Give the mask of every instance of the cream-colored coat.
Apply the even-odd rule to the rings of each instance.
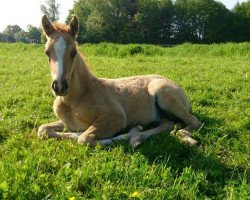
[[[45,15],[42,21],[43,29],[47,36],[46,52],[50,59],[50,63],[52,78],[57,77],[53,75],[59,71],[58,66],[58,52],[54,52],[59,48],[52,48],[60,42],[65,41],[66,46],[63,55],[63,72],[59,80],[53,80],[52,87],[57,95],[54,104],[54,112],[61,121],[43,125],[38,129],[38,136],[41,138],[47,137],[66,138],[77,138],[79,144],[86,144],[95,145],[99,143],[102,145],[110,144],[113,140],[125,139],[129,140],[132,146],[137,146],[143,140],[155,134],[165,131],[169,131],[174,126],[173,122],[167,120],[167,115],[171,114],[180,119],[187,125],[184,129],[179,130],[178,134],[181,139],[191,144],[195,144],[197,142],[190,137],[190,133],[199,127],[200,123],[197,118],[190,113],[190,105],[187,97],[183,91],[178,85],[164,77],[156,75],[138,76],[116,79],[104,79],[95,77],[88,69],[86,63],[80,53],[76,50],[75,37],[78,30],[78,20],[74,16],[69,26],[58,25],[50,23]],[[160,124],[156,128],[144,131],[142,127],[154,122]],[[132,129],[126,134],[113,137],[118,133],[129,128]],[[66,127],[71,132],[63,132]],[[71,51],[75,51],[73,57]]]

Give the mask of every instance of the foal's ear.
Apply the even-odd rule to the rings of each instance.
[[[42,26],[43,30],[47,36],[50,36],[55,30],[50,21],[45,14],[42,18]]]
[[[79,25],[78,20],[76,16],[73,16],[69,24],[70,28],[70,32],[73,37],[76,38],[77,32],[78,34]]]

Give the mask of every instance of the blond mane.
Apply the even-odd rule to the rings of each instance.
[[[56,22],[55,22],[52,24],[53,26],[56,31],[64,33],[65,32],[70,32],[70,28],[67,24],[63,24]]]

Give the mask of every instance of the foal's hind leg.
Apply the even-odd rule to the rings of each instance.
[[[129,139],[129,144],[133,147],[135,147],[139,145],[145,140],[152,136],[160,133],[166,131],[170,131],[174,127],[174,123],[170,121],[164,120],[162,120],[160,124],[160,125],[155,128],[140,132],[136,132],[132,134],[130,140]]]
[[[168,131],[172,129],[174,127],[174,123],[170,121],[162,120],[161,124],[157,127],[146,131],[141,131],[144,129],[140,126],[136,126],[132,128],[131,129],[127,134],[123,134],[113,138],[98,140],[98,142],[101,146],[105,146],[111,144],[115,141],[125,140],[129,140],[129,144],[133,147],[135,147],[139,145],[145,140],[152,136],[160,133],[164,131]]]
[[[176,134],[179,138],[185,142],[189,143],[189,144],[193,145],[197,144],[197,141],[192,138],[191,137],[191,133],[196,130],[201,126],[201,122],[193,115],[189,114],[188,113],[186,117],[185,115],[185,119],[182,115],[182,119],[180,116],[179,118],[183,120],[183,121],[186,125],[187,126],[182,129],[178,130]]]
[[[98,143],[102,146],[110,145],[111,144],[116,141],[126,140],[130,140],[133,134],[135,134],[142,131],[144,129],[140,126],[134,126],[136,127],[132,127],[128,133],[119,135],[118,136],[106,139],[98,140]]]
[[[201,126],[201,122],[193,115],[190,112],[190,106],[186,96],[185,95],[182,91],[179,91],[175,93],[168,93],[163,91],[157,95],[158,99],[157,102],[160,107],[163,111],[168,112],[173,114],[178,118],[182,120],[185,123],[186,127],[178,131],[177,132],[177,136],[183,141],[188,143],[192,145],[194,145],[198,142],[192,138],[191,137],[191,133],[196,130]]]

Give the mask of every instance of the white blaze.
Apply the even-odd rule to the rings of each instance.
[[[63,59],[65,51],[66,45],[66,43],[63,37],[61,36],[60,36],[57,42],[56,42],[54,47],[56,59],[57,70],[57,74],[55,78],[56,78],[59,84],[59,87],[61,87],[61,79],[63,72]]]

